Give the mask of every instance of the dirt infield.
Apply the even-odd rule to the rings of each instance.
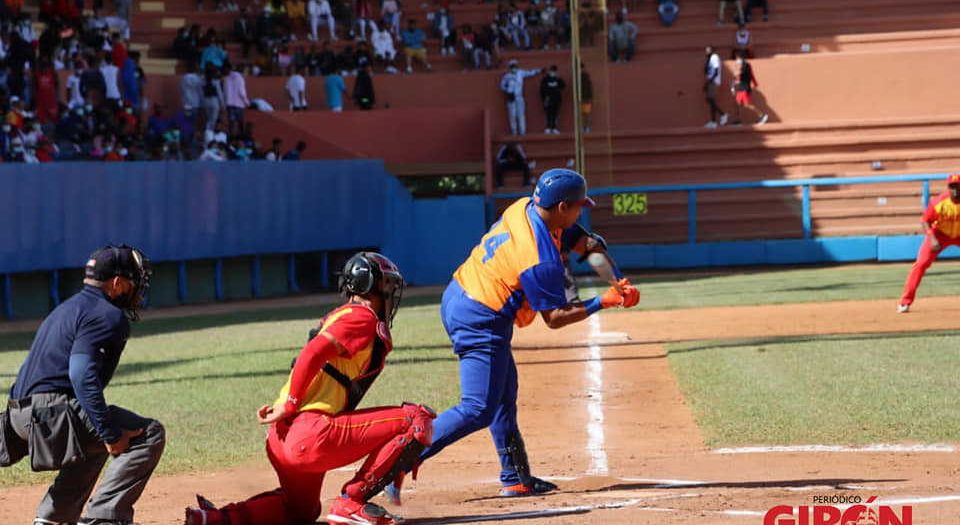
[[[521,375],[520,418],[536,474],[556,477],[563,491],[544,497],[508,501],[488,498],[496,491],[498,466],[489,434],[480,432],[450,448],[421,469],[421,478],[407,493],[403,512],[412,524],[499,521],[533,513],[525,522],[560,524],[600,523],[651,524],[761,524],[763,512],[776,505],[809,505],[813,494],[875,495],[894,505],[914,505],[913,524],[956,524],[960,515],[960,453],[949,451],[815,452],[769,452],[719,454],[707,449],[676,384],[661,344],[668,341],[954,329],[960,314],[960,298],[926,298],[913,314],[896,315],[893,301],[875,301],[621,313],[596,317],[590,322],[553,332],[540,325],[518,332],[515,349]],[[196,491],[222,504],[275,487],[276,480],[265,458],[228,471],[167,477],[152,481],[137,511],[143,525],[178,523]],[[28,523],[44,487],[24,487],[0,491],[0,524]],[[330,499],[350,473],[347,469],[327,475],[325,497]]]

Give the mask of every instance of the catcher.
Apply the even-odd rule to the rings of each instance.
[[[568,299],[573,291],[565,288],[565,267],[561,253],[561,238],[564,231],[574,227],[583,208],[593,206],[593,202],[586,194],[586,181],[579,173],[565,169],[550,169],[540,177],[532,198],[522,198],[510,206],[483,237],[454,275],[443,296],[441,307],[441,317],[459,360],[461,393],[461,403],[439,415],[435,425],[435,441],[419,456],[423,462],[457,441],[476,431],[489,427],[500,459],[500,497],[514,497],[545,493],[556,489],[555,485],[532,475],[525,446],[517,422],[518,375],[511,348],[513,329],[530,325],[539,314],[550,328],[555,329],[581,321],[605,308],[632,307],[639,303],[639,291],[623,278],[600,296],[583,301]],[[568,247],[585,249],[587,242],[583,234],[570,234]],[[395,504],[400,500],[400,484],[395,482],[386,491]]]
[[[360,252],[347,261],[339,279],[339,290],[347,299],[346,303],[328,314],[295,361],[290,377],[274,404],[261,407],[257,415],[261,424],[270,425],[267,437],[267,454],[279,478],[280,488],[218,509],[203,497],[198,495],[199,508],[186,508],[186,525],[290,525],[315,522],[321,512],[321,487],[325,472],[368,457],[351,481],[345,484],[326,518],[331,523],[387,525],[396,523],[395,518],[383,508],[368,502],[386,486],[412,468],[419,455],[431,442],[434,412],[426,406],[412,404],[356,410],[357,406],[383,369],[392,346],[389,328],[397,311],[405,284],[397,267],[385,256],[370,252]]]

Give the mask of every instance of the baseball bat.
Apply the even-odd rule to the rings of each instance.
[[[622,290],[618,283],[623,277],[622,273],[618,269],[610,256],[605,252],[595,252],[588,256],[588,263],[593,269],[599,277],[608,282],[618,290],[622,292]]]

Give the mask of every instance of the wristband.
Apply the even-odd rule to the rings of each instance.
[[[590,299],[583,303],[584,306],[588,315],[592,315],[602,309],[601,298],[597,296]]]

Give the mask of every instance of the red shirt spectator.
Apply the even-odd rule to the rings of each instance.
[[[119,39],[118,35],[115,35],[112,51],[112,60],[115,66],[122,69],[129,55],[126,45],[123,40]]]
[[[58,103],[57,99],[58,83],[58,79],[56,73],[48,64],[43,64],[37,71],[35,75],[37,120],[43,124],[55,122],[58,120]]]

